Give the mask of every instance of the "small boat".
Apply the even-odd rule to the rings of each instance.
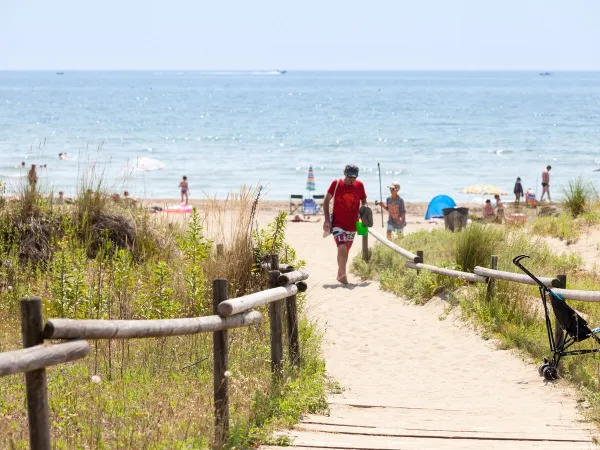
[[[549,72],[540,72],[539,75],[542,76],[548,76],[553,75]]]
[[[64,75],[64,72],[56,72],[56,75]]]

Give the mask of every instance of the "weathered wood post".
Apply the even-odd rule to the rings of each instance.
[[[366,262],[368,262],[370,258],[369,258],[368,237],[368,233],[362,236],[362,259]]]
[[[563,344],[562,339],[563,341],[563,328],[554,317],[554,337],[555,347],[559,347]],[[567,278],[565,274],[559,274],[555,276],[559,283],[558,288],[563,289],[567,289]]]
[[[28,420],[30,440],[30,448],[34,450],[51,450],[47,385],[46,369],[39,369],[25,373],[27,402],[28,408]],[[25,348],[43,344],[43,324],[41,299],[37,297],[29,297],[21,300],[21,319],[23,342]]]
[[[228,330],[213,332],[213,348],[214,368],[213,375],[215,426],[215,448],[221,448],[224,444],[226,440],[229,427],[228,381],[226,374],[228,367]],[[218,314],[217,308],[220,303],[228,299],[228,282],[224,279],[215,279],[213,282],[213,314]]]
[[[418,262],[423,263],[424,263],[424,252],[422,250],[418,250],[417,253],[417,257],[418,257],[420,261]],[[417,274],[421,273],[420,272],[419,268],[418,270],[417,268]]]
[[[273,373],[281,374],[283,358],[283,341],[282,330],[283,326],[282,315],[282,300],[270,302],[269,307],[270,329],[271,351],[271,369]],[[271,269],[268,273],[268,288],[274,288],[278,287],[278,279],[280,275],[280,271],[276,270],[279,266],[279,257],[276,253],[269,256]]]
[[[293,366],[297,367],[299,365],[300,357],[299,336],[298,325],[297,302],[296,295],[294,295],[286,298],[286,309],[288,341],[290,358]]]
[[[486,301],[490,301],[494,291],[495,285],[495,281],[493,278],[489,277],[488,278],[486,296]],[[494,270],[496,270],[498,266],[498,256],[496,255],[492,255],[491,257],[490,268]]]
[[[224,244],[220,243],[216,245],[216,253],[218,258],[223,256],[224,250]]]

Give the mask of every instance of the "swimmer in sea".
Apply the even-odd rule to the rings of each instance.
[[[188,204],[189,184],[188,186],[187,176],[183,176],[183,180],[180,182],[179,186],[181,190],[181,203],[184,203],[184,196],[185,198],[185,203],[186,207]]]
[[[68,157],[67,153],[60,153],[58,154],[59,158],[59,159],[63,159],[64,160],[68,159]]]

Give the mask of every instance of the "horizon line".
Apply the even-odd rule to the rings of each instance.
[[[596,69],[445,69],[441,68],[437,69],[274,69],[264,68],[260,69],[256,68],[244,69],[198,69],[172,68],[164,69],[152,68],[132,69],[128,68],[110,69],[95,68],[85,69],[77,68],[73,69],[49,68],[0,68],[0,72],[106,72],[272,72],[280,70],[286,72],[533,72],[537,73],[594,72],[600,72],[600,68]]]

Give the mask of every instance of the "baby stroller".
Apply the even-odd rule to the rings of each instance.
[[[561,357],[566,356],[600,352],[600,348],[588,349],[568,350],[574,343],[582,341],[591,337],[596,343],[600,344],[600,339],[597,335],[600,331],[600,327],[590,329],[586,321],[573,310],[566,302],[564,298],[543,284],[540,280],[521,264],[522,260],[529,257],[526,255],[519,255],[513,259],[513,263],[518,267],[538,284],[541,298],[544,309],[546,325],[550,349],[553,355],[551,359],[544,359],[544,363],[538,369],[539,374],[547,380],[554,380],[558,378],[557,368]],[[549,295],[555,318],[555,326],[559,332],[554,334],[546,300]]]

